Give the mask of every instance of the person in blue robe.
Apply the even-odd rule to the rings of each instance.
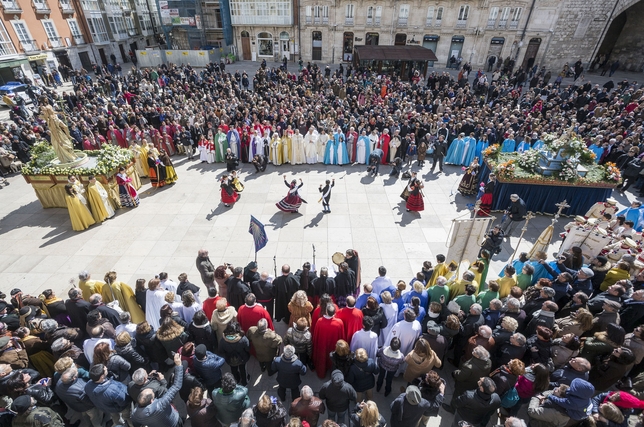
[[[466,143],[465,157],[463,162],[461,164],[467,167],[473,162],[476,156],[477,141],[476,140],[473,133],[471,133],[470,136],[465,138],[467,140]]]
[[[461,133],[457,139],[453,140],[449,148],[445,161],[446,164],[451,164],[458,165],[462,164],[464,151],[465,142],[463,138],[465,134]]]
[[[529,140],[527,139],[523,139],[519,144],[516,151],[520,153],[527,151],[531,149]]]
[[[510,134],[504,141],[501,148],[501,152],[504,153],[510,153],[515,151],[516,146],[516,142],[513,137],[513,134]]]
[[[483,156],[482,152],[489,147],[489,142],[487,138],[487,135],[483,134],[485,135],[481,135],[480,140],[476,143],[475,157],[478,157],[479,161],[479,165],[482,165],[483,161]]]
[[[596,156],[596,157],[594,161],[597,165],[598,164],[605,150],[603,146],[603,142],[601,138],[599,138],[596,143],[588,147],[590,151],[592,151]]]
[[[326,146],[324,158],[324,164],[331,165],[337,165],[337,147],[335,141],[335,134],[334,137],[329,139]]]
[[[617,216],[624,216],[627,221],[631,221],[635,224],[634,228],[637,232],[641,232],[644,227],[644,209],[641,202],[637,201],[633,201],[630,207],[617,213]]]

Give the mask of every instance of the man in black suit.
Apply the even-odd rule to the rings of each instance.
[[[438,139],[433,145],[434,150],[433,153],[433,162],[431,171],[433,174],[437,163],[439,164],[439,171],[443,173],[443,161],[446,154],[448,148],[443,135],[439,133]]]

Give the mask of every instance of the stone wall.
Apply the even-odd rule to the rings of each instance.
[[[639,3],[624,12],[626,18],[626,22],[621,31],[621,33],[610,53],[610,60],[613,61],[617,59],[620,61],[620,69],[629,71],[642,72],[644,67],[644,58],[642,54],[644,51],[644,29],[641,24],[641,17],[644,16],[644,3]]]

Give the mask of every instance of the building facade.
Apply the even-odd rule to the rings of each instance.
[[[289,60],[293,60],[295,56],[299,54],[299,43],[297,35],[297,20],[295,14],[299,7],[298,0],[270,0],[266,1],[252,0],[230,0],[230,16],[233,33],[234,43],[237,48],[237,54],[240,59],[247,60],[271,60],[280,61],[285,57]]]
[[[0,25],[0,84],[26,77],[34,81],[62,64],[74,68],[81,65],[83,57],[90,57],[90,47],[79,23],[79,10],[68,0],[4,0],[0,2],[2,21]]]
[[[567,62],[572,63],[581,58],[587,68],[600,54],[624,57],[629,69],[642,68],[641,48],[644,44],[636,12],[643,8],[641,0],[495,0],[408,0],[364,2],[360,0],[302,0],[296,13],[300,20],[301,55],[303,60],[326,63],[349,62],[355,45],[419,45],[433,50],[438,58],[436,66],[445,67],[452,56],[471,62],[475,68],[485,68],[492,56],[495,62],[509,58],[518,66],[544,65],[552,69],[559,69]],[[631,28],[628,33],[622,28]]]
[[[300,11],[302,26],[302,59],[326,62],[351,61],[354,45],[419,45],[433,50],[438,58],[438,66],[445,66],[452,56],[471,62],[476,66],[484,66],[491,56],[497,60],[509,57],[519,64],[524,62],[539,63],[550,40],[562,2],[555,0],[540,0],[538,10],[534,9],[528,22],[532,0],[500,1],[489,0],[475,1],[426,1],[422,0],[389,2],[381,1],[370,3],[353,0],[344,0],[335,3],[323,0],[303,0]]]
[[[157,44],[160,26],[159,15],[155,0],[73,0],[78,3],[83,15],[83,23],[91,43],[93,56],[90,62],[95,64],[122,63],[131,61],[129,52]],[[83,64],[86,68],[92,64]]]

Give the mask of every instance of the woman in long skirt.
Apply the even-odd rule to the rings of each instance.
[[[148,155],[147,161],[149,168],[149,176],[152,186],[156,188],[165,186],[166,182],[166,168],[160,160],[154,156],[154,152],[150,151]]]
[[[65,198],[72,225],[72,229],[75,231],[82,231],[88,228],[95,223],[95,221],[85,204],[77,197],[77,193],[71,184],[66,184],[65,189],[66,194]]]
[[[221,180],[221,199],[224,204],[224,206],[229,207],[239,199],[239,195],[235,189],[230,178],[227,176],[223,176]]]
[[[122,207],[137,207],[140,203],[138,194],[135,188],[131,185],[132,180],[126,173],[124,167],[120,167],[117,175],[115,176],[119,189],[120,202]]]
[[[159,158],[161,162],[165,167],[166,173],[166,179],[165,181],[167,185],[173,184],[179,179],[174,168],[171,160],[169,155],[165,150],[161,150]]]
[[[407,212],[413,211],[415,212],[419,212],[424,210],[424,204],[422,190],[424,186],[420,180],[416,179],[410,186],[409,196],[408,196],[406,204],[406,208]]]
[[[286,175],[284,175],[284,181],[285,185],[289,188],[289,190],[285,198],[284,198],[279,202],[275,205],[281,210],[288,213],[298,213],[298,210],[301,205],[303,201],[299,195],[298,191],[303,185],[302,179],[298,185],[296,180],[292,180],[290,184],[286,181]]]
[[[481,201],[480,208],[477,215],[487,217],[491,216],[491,210],[493,202],[493,197],[494,189],[496,181],[496,176],[493,174],[489,174],[489,181],[485,184],[484,188],[484,192],[480,200]]]
[[[465,173],[459,185],[458,190],[461,194],[469,196],[477,193],[478,189],[477,187],[478,183],[478,173],[480,168],[478,158],[475,157],[468,168],[465,171]]]

